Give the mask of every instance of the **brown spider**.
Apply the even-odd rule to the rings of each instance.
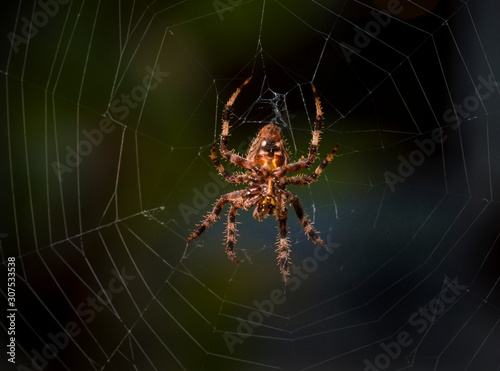
[[[327,245],[320,237],[305,213],[297,196],[286,190],[286,185],[300,185],[309,184],[317,179],[323,170],[334,157],[338,144],[322,162],[311,175],[286,177],[287,174],[309,168],[316,158],[323,120],[323,114],[320,101],[314,86],[312,86],[316,108],[316,118],[308,157],[293,163],[289,163],[289,156],[279,127],[272,122],[261,129],[253,141],[245,158],[227,149],[227,145],[229,133],[229,122],[233,105],[242,88],[252,79],[248,78],[233,94],[225,106],[222,119],[223,125],[220,140],[220,152],[225,159],[245,169],[246,173],[230,175],[220,163],[216,154],[216,144],[212,144],[211,160],[223,178],[230,183],[250,183],[246,189],[238,190],[222,195],[215,205],[212,211],[188,239],[188,243],[200,236],[218,217],[224,205],[228,202],[232,203],[228,215],[226,245],[226,253],[233,262],[238,263],[234,249],[236,233],[236,217],[238,209],[248,210],[255,206],[253,217],[260,221],[273,213],[279,222],[279,232],[277,244],[278,262],[283,279],[286,284],[289,274],[290,251],[287,225],[287,203],[292,204],[306,234],[317,245]]]

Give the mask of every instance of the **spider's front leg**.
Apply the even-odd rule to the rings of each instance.
[[[286,284],[290,275],[289,270],[290,257],[289,256],[291,251],[289,247],[290,245],[290,241],[288,237],[287,222],[287,209],[285,206],[278,215],[279,225],[279,232],[277,244],[278,248],[275,250],[278,254],[277,260],[284,283]]]
[[[220,175],[227,181],[231,183],[243,183],[248,182],[249,178],[250,177],[246,174],[236,174],[230,175],[221,163],[217,157],[216,151],[216,147],[215,142],[212,146],[211,152],[211,156],[210,156],[213,164],[217,169]]]
[[[339,146],[338,143],[330,153],[321,163],[311,175],[307,176],[298,176],[287,178],[282,178],[285,179],[284,185],[290,184],[295,185],[302,185],[309,184],[318,179],[321,174],[326,166],[331,162]]]
[[[314,85],[312,85],[312,88],[315,100],[316,112],[316,116],[314,124],[314,128],[312,132],[312,138],[309,150],[308,158],[302,159],[294,163],[288,164],[282,167],[279,176],[283,176],[289,173],[297,172],[310,167],[315,160],[317,155],[321,132],[323,125],[324,118],[320,100]]]
[[[222,156],[227,160],[239,166],[250,170],[254,165],[253,163],[229,150],[227,148],[229,133],[229,125],[232,109],[234,102],[244,86],[251,80],[251,76],[236,90],[226,104],[223,112],[223,116],[222,120],[223,124],[222,129],[222,133],[220,137],[220,151]]]

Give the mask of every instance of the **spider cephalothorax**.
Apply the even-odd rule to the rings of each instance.
[[[279,233],[277,245],[278,263],[285,284],[289,275],[290,252],[287,225],[287,203],[292,205],[306,234],[316,244],[325,245],[304,212],[298,197],[287,190],[286,185],[298,185],[309,184],[318,178],[323,170],[333,158],[338,146],[335,147],[310,176],[298,176],[286,177],[287,174],[309,168],[316,158],[320,134],[323,121],[322,110],[319,98],[313,85],[316,108],[316,119],[308,157],[290,164],[288,152],[279,127],[272,122],[261,129],[251,144],[246,157],[242,157],[227,149],[227,144],[229,133],[229,121],[233,103],[243,87],[249,82],[250,77],[233,94],[224,108],[222,132],[220,139],[220,152],[225,159],[245,169],[246,173],[230,175],[220,163],[213,144],[211,154],[211,158],[214,165],[225,180],[232,183],[249,183],[248,188],[223,194],[215,205],[212,211],[197,229],[188,239],[188,243],[203,233],[217,218],[225,204],[229,202],[232,204],[228,214],[226,246],[227,255],[233,262],[238,262],[234,250],[236,231],[236,216],[238,209],[250,210],[254,206],[253,217],[260,221],[270,215],[275,215],[279,223]]]

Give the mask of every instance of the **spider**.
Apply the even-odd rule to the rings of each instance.
[[[251,76],[234,92],[226,104],[223,112],[222,123],[222,133],[220,137],[220,151],[223,158],[246,170],[243,174],[229,174],[219,160],[216,153],[216,144],[212,144],[211,159],[221,176],[230,183],[250,183],[247,188],[227,193],[221,196],[214,206],[213,210],[201,223],[199,227],[190,236],[186,242],[189,243],[198,237],[215,222],[226,203],[231,203],[227,221],[226,236],[226,252],[230,260],[239,263],[234,250],[236,238],[236,216],[239,209],[249,210],[254,206],[253,217],[259,221],[274,214],[279,222],[279,232],[276,251],[279,269],[285,285],[289,276],[290,252],[290,244],[287,227],[287,203],[292,205],[305,233],[317,245],[327,245],[320,237],[305,213],[298,197],[286,189],[286,185],[302,185],[309,184],[318,179],[324,168],[331,162],[338,147],[338,143],[310,176],[295,176],[287,177],[285,175],[309,168],[316,158],[323,120],[323,114],[321,104],[314,85],[312,85],[316,109],[316,117],[308,157],[293,163],[289,163],[289,156],[279,127],[273,123],[267,124],[260,130],[249,148],[246,158],[238,155],[232,150],[227,150],[231,114],[233,105],[244,86],[249,83]]]

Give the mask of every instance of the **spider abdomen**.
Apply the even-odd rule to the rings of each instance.
[[[288,153],[286,149],[284,141],[282,137],[280,128],[272,123],[263,127],[256,136],[249,150],[247,159],[259,165],[264,169],[271,171],[288,163]]]

